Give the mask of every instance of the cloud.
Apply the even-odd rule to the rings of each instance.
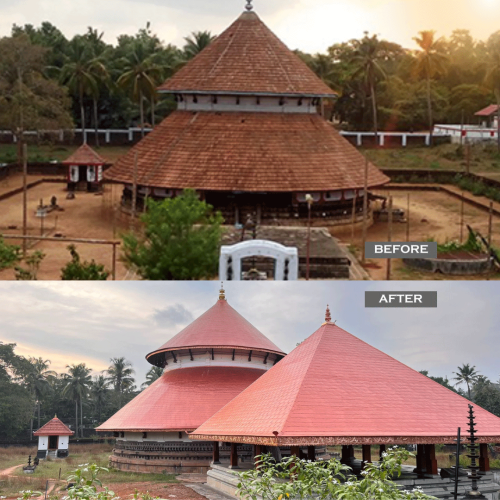
[[[156,310],[153,315],[153,319],[155,323],[159,326],[176,326],[182,324],[187,324],[193,320],[193,316],[191,312],[186,309],[183,305],[179,304],[175,304],[175,305]]]

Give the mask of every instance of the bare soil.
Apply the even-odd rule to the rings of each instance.
[[[410,241],[426,241],[431,238],[440,243],[456,240],[460,241],[461,225],[461,201],[443,192],[384,190],[376,193],[383,196],[393,196],[393,207],[407,210],[407,196],[410,195]],[[489,217],[488,213],[475,207],[465,204],[464,213],[463,242],[468,238],[468,231],[465,225],[470,225],[474,230],[479,232],[486,237],[488,232]],[[436,280],[464,279],[461,277],[454,277],[424,273],[408,269],[400,259],[393,259],[392,264],[392,279],[399,280],[412,279]],[[385,280],[387,260],[383,259],[368,259],[365,267],[373,280]],[[388,222],[378,222],[368,229],[367,241],[388,241]],[[393,224],[393,230],[392,241],[406,241],[407,222]],[[493,246],[500,247],[500,217],[494,215],[493,222]],[[355,234],[354,246],[356,246],[358,257],[362,241],[361,230]],[[485,280],[486,276],[482,275],[465,278]]]

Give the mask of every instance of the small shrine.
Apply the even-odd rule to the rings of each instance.
[[[69,437],[73,435],[74,431],[70,430],[56,415],[54,418],[32,434],[38,437],[38,446],[37,459],[44,459],[48,457],[55,458],[63,458],[68,456],[69,452]]]
[[[103,177],[103,168],[107,161],[96,152],[87,144],[83,144],[68,158],[61,163],[68,167],[67,175],[68,183],[68,191],[80,191],[95,192],[101,190]]]

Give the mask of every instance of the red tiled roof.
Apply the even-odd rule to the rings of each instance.
[[[55,417],[44,425],[39,429],[32,434],[35,436],[53,436],[57,435],[62,436],[66,435],[70,436],[74,434],[74,431],[71,431],[59,418]]]
[[[490,105],[485,108],[475,113],[475,116],[490,116],[496,114],[498,111],[498,105]]]
[[[189,431],[194,429],[210,417],[263,374],[263,370],[234,367],[207,367],[182,368],[166,372],[162,377],[141,393],[96,430],[99,431]]]
[[[137,177],[139,185],[172,189],[192,189],[212,191],[277,192],[297,192],[360,189],[364,186],[365,157],[320,116],[315,114],[301,114],[228,112],[224,113],[175,111],[105,173],[105,178],[118,182],[133,183],[134,159],[137,152]],[[380,172],[374,165],[369,164],[369,187],[379,186],[389,182],[389,178]]]
[[[244,13],[225,31],[219,36],[205,49],[159,88],[160,91],[177,92],[274,94],[287,95],[330,96],[336,95],[303,61],[286,47],[269,29],[254,12]]]
[[[324,325],[310,337],[194,432],[191,437],[196,439],[268,444],[327,444],[436,443],[445,442],[452,443],[458,427],[466,429],[469,401],[371,346],[333,324]],[[495,442],[500,440],[500,418],[475,405],[477,434],[481,442]],[[274,437],[273,431],[278,431],[278,438]]]
[[[216,304],[178,334],[172,338],[158,349],[146,356],[148,360],[159,353],[184,348],[206,347],[210,348],[221,347],[236,348],[268,352],[284,355],[285,353],[244,318],[224,300],[218,300]]]
[[[103,158],[89,146],[87,144],[83,144],[68,158],[61,163],[67,165],[93,165],[97,166],[106,164],[108,162]]]

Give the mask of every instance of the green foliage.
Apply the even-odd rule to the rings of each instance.
[[[75,245],[69,245],[68,248],[72,258],[61,271],[61,280],[85,280],[89,281],[91,280],[106,281],[110,273],[104,270],[104,265],[98,264],[93,260],[90,262],[85,261],[81,262],[79,254],[77,253]]]
[[[10,268],[20,261],[21,257],[20,251],[20,247],[13,245],[8,245],[0,235],[0,270]]]
[[[16,280],[37,280],[38,272],[42,261],[45,257],[45,254],[41,251],[37,250],[30,254],[25,257],[24,261],[28,268],[20,267],[19,265],[15,266],[16,276]]]
[[[265,500],[277,500],[315,498],[322,500],[343,499],[341,500],[424,499],[434,498],[424,494],[419,487],[411,491],[400,491],[391,478],[400,476],[403,462],[413,455],[405,449],[394,447],[383,454],[382,461],[377,464],[369,463],[362,472],[362,479],[351,474],[352,470],[335,459],[322,462],[314,462],[299,459],[294,456],[277,463],[269,453],[257,457],[258,461],[255,469],[239,473],[240,479],[238,486],[238,495],[247,500],[257,500],[258,496]]]
[[[68,489],[67,496],[68,500],[115,500],[115,493],[107,488],[109,487],[102,487],[102,483],[97,477],[100,472],[109,472],[109,469],[101,467],[94,463],[92,464],[83,464],[77,469],[72,472],[67,478],[68,482],[74,483],[74,486]]]
[[[188,189],[181,196],[159,202],[148,200],[147,211],[141,218],[144,225],[144,236],[138,236],[132,232],[123,236],[124,246],[124,260],[130,266],[134,266],[143,278],[149,280],[194,280],[210,278],[216,275],[223,219],[220,213],[213,213],[213,208],[199,199],[194,191]]]
[[[450,383],[449,379],[446,377],[436,377],[430,376],[427,370],[423,370],[419,372],[424,375],[443,386],[452,391],[456,393],[457,391]]]
[[[21,496],[16,499],[19,500],[30,500],[31,498],[42,497],[43,493],[39,491],[27,490],[23,490],[25,491],[20,491]]]
[[[473,253],[479,253],[484,251],[481,240],[478,237],[474,232],[469,231],[468,238],[465,243],[461,243],[453,240],[437,245],[438,253],[445,253],[461,251],[465,251]],[[434,241],[434,238],[429,238],[428,241]]]

